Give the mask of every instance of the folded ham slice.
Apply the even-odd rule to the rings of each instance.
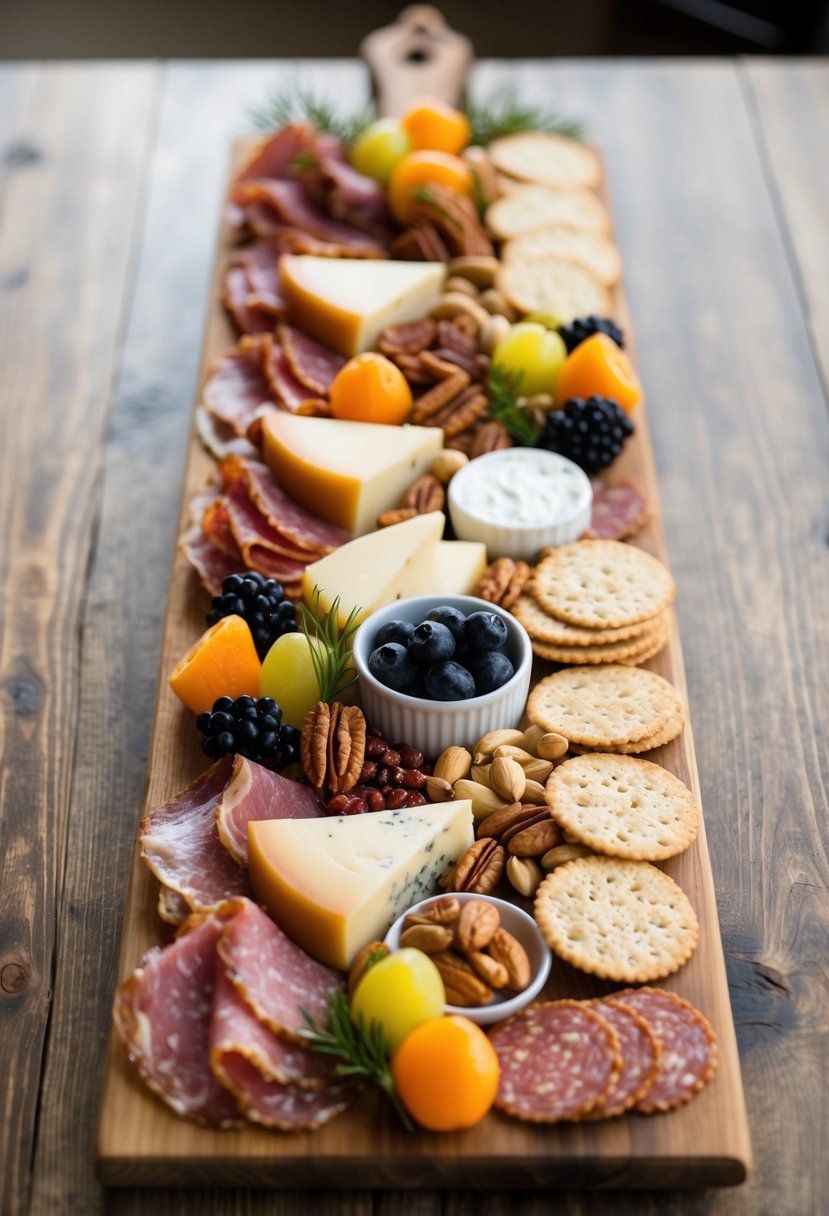
[[[273,332],[277,315],[262,306],[263,300],[252,291],[247,274],[243,266],[232,266],[226,275],[223,299],[225,306],[232,315],[237,326],[243,333],[252,334],[263,332]]]
[[[237,346],[213,362],[206,378],[202,394],[203,402],[212,415],[230,427],[239,435],[245,435],[251,423],[262,413],[276,405],[269,381],[264,370],[264,361],[271,348],[271,334],[258,334],[242,336]]]
[[[308,390],[319,397],[327,397],[335,377],[347,361],[343,356],[297,329],[286,324],[280,324],[277,329],[278,339],[283,350],[288,365],[294,377]]]
[[[221,594],[224,579],[234,573],[244,573],[244,565],[216,547],[205,534],[200,522],[191,526],[181,538],[179,544],[188,561],[196,571],[202,584],[211,596]]]
[[[225,489],[237,484],[244,485],[251,501],[272,528],[284,538],[285,545],[314,557],[326,555],[352,538],[346,531],[315,516],[293,500],[279,485],[268,467],[259,461],[230,458],[221,462],[219,472],[221,483]]]
[[[303,551],[285,544],[284,539],[269,523],[251,501],[243,484],[235,481],[229,488],[222,502],[227,514],[230,529],[248,568],[257,570],[284,583],[300,581],[309,558]]]
[[[349,223],[333,218],[312,198],[301,181],[268,178],[246,179],[235,182],[231,189],[231,202],[242,209],[254,228],[261,232],[263,219],[270,221],[269,232],[276,230],[283,224],[298,228],[318,239],[340,245],[351,253],[360,255],[382,256],[384,249],[383,241]]]
[[[310,787],[272,772],[242,757],[236,757],[232,775],[217,804],[216,823],[219,838],[223,845],[239,865],[246,867],[248,863],[247,836],[247,822],[269,819],[302,819],[322,817],[324,812],[316,792]]]
[[[178,1114],[205,1124],[227,1127],[241,1123],[239,1107],[235,1098],[215,1077],[209,1065],[209,1040],[217,965],[217,943],[226,919],[237,911],[232,904],[188,923],[185,933],[165,949],[153,948],[116,993],[113,1020],[130,1058],[149,1087]]]

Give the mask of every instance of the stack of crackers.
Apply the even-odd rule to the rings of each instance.
[[[593,150],[569,138],[541,132],[523,132],[492,141],[487,150],[501,196],[487,210],[486,223],[492,235],[502,243],[497,289],[522,313],[548,312],[563,320],[595,313],[608,316],[611,310],[610,292],[621,276],[621,260],[610,236],[610,216],[595,192],[602,178],[601,162]]]
[[[668,610],[675,597],[675,582],[662,563],[638,548],[613,540],[582,540],[550,550],[535,569],[526,591],[511,608],[513,613],[531,636],[534,653],[551,662],[576,665],[617,664],[637,666],[656,654],[667,643],[669,632]]]

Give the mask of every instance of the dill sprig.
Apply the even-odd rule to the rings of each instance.
[[[343,1077],[362,1077],[377,1085],[388,1097],[407,1131],[414,1132],[414,1127],[397,1094],[389,1065],[390,1050],[380,1025],[373,1020],[367,1028],[361,1014],[354,1023],[351,1018],[347,1002],[342,990],[337,989],[328,996],[328,1029],[319,1028],[311,1014],[305,1007],[299,1010],[308,1027],[299,1032],[312,1050],[336,1057],[339,1061],[335,1067],[336,1075]]]
[[[583,124],[537,105],[520,101],[514,89],[510,85],[496,91],[480,104],[466,98],[463,107],[472,131],[472,143],[485,146],[498,137],[525,131],[539,131],[564,135],[577,140],[583,139]]]
[[[488,387],[488,404],[487,408],[489,416],[504,425],[512,437],[523,446],[535,446],[539,432],[528,412],[519,405],[520,386],[524,378],[523,372],[509,373],[500,367],[496,366],[491,369]]]
[[[373,105],[367,104],[352,113],[345,113],[338,104],[320,97],[298,83],[292,83],[276,91],[262,104],[250,107],[248,116],[258,129],[269,131],[289,124],[310,121],[320,130],[336,135],[344,144],[350,144],[376,116]]]
[[[320,609],[320,587],[315,587],[310,610],[303,602],[299,605],[301,629],[308,639],[312,661],[319,688],[320,700],[331,702],[357,679],[357,672],[351,666],[351,640],[357,628],[357,618],[361,610],[355,606],[349,614],[343,626],[339,625],[339,597],[335,598],[328,612],[323,614]]]

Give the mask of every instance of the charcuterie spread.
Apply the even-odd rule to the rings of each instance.
[[[228,204],[238,243],[226,271],[222,299],[239,335],[211,364],[202,387],[196,430],[216,463],[192,501],[180,545],[203,592],[203,631],[166,674],[187,732],[201,745],[202,773],[142,817],[139,855],[158,883],[158,942],[117,988],[114,1025],[139,1076],[176,1114],[219,1129],[255,1123],[282,1136],[350,1117],[368,1086],[391,1099],[372,1106],[373,1119],[429,1134],[518,1119],[542,1137],[556,1123],[671,1117],[715,1076],[718,1028],[683,996],[682,971],[701,941],[695,899],[662,866],[696,845],[701,821],[697,798],[654,751],[680,736],[688,719],[682,693],[646,663],[669,642],[675,585],[663,562],[629,541],[654,513],[644,489],[612,468],[641,422],[643,393],[612,305],[621,265],[598,189],[602,163],[590,147],[559,135],[525,130],[474,147],[464,112],[423,97],[400,119],[370,123],[350,145],[310,122],[288,124],[261,141],[233,177]],[[575,999],[560,977],[578,971],[591,998]]]

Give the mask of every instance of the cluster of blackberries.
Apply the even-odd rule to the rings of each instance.
[[[230,753],[236,753],[270,768],[279,769],[299,761],[300,749],[300,732],[294,727],[282,721],[282,711],[272,697],[255,699],[247,694],[237,698],[221,697],[215,701],[212,710],[201,713],[196,719],[196,726],[203,735],[202,751],[214,761]]]
[[[231,615],[238,615],[248,623],[260,659],[264,659],[273,643],[282,635],[297,630],[296,612],[293,604],[287,598],[282,586],[278,581],[264,577],[257,572],[250,571],[243,574],[233,574],[224,579],[222,594],[213,597],[211,609],[206,618],[207,625],[212,626],[225,617]]]
[[[538,446],[565,456],[581,467],[588,474],[597,473],[609,466],[621,452],[627,438],[633,434],[633,425],[626,413],[614,400],[597,396],[586,398],[571,398],[561,410],[550,411],[537,442]]]

